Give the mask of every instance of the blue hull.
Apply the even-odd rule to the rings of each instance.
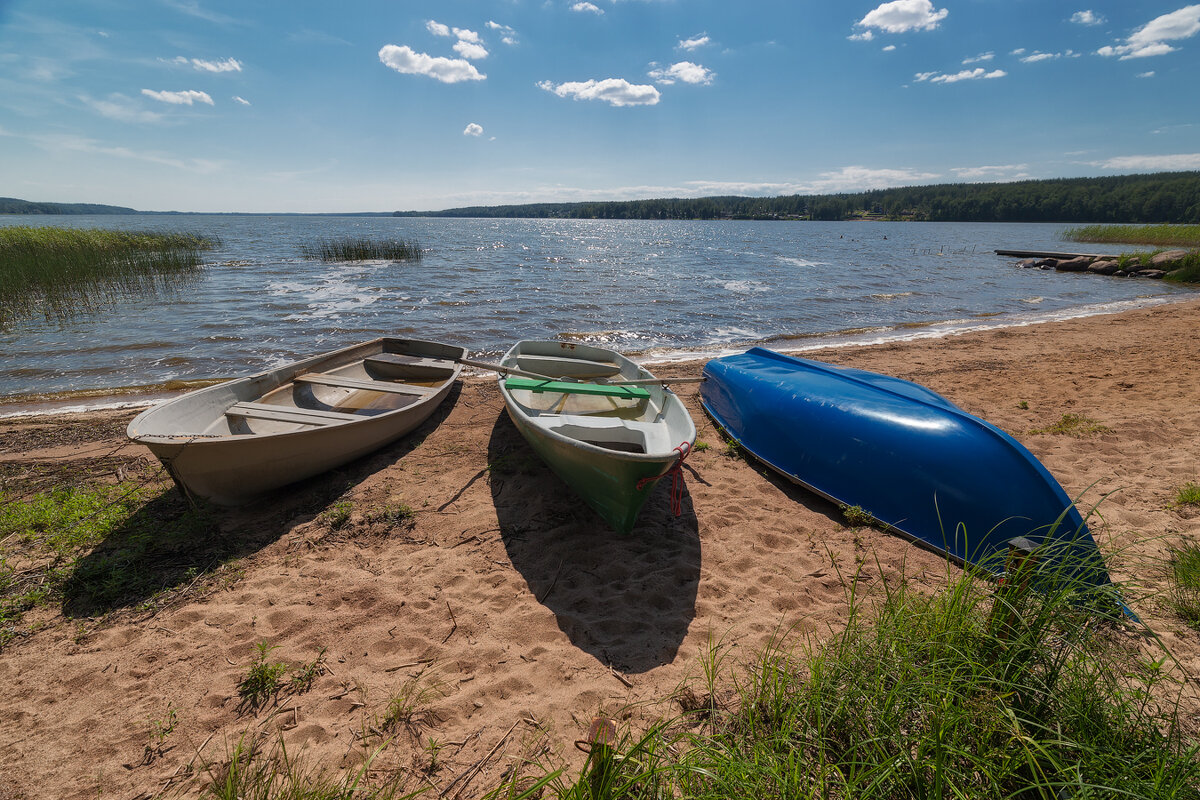
[[[760,347],[746,353],[712,360],[705,366],[700,398],[707,412],[738,444],[781,474],[840,505],[858,506],[888,528],[927,545],[961,563],[977,565],[996,575],[1003,571],[1009,540],[1022,536],[1044,547],[1040,573],[1067,577],[1095,587],[1110,583],[1104,562],[1078,510],[1056,480],[1030,452],[1005,432],[957,408],[949,400],[918,384],[883,375],[785,356]]]

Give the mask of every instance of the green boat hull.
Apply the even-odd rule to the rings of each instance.
[[[525,340],[514,345],[501,361],[503,366],[522,371],[525,380],[501,377],[498,384],[509,415],[520,433],[545,463],[617,533],[631,532],[642,509],[660,479],[672,470],[695,442],[696,428],[682,401],[642,367],[613,351],[580,344]],[[637,381],[640,385],[620,387],[620,381]]]
[[[624,534],[632,530],[643,507],[661,478],[674,465],[675,457],[652,461],[623,459],[618,455],[598,455],[547,437],[535,426],[529,425],[519,414],[510,413],[510,417],[524,438],[544,462],[615,531]]]

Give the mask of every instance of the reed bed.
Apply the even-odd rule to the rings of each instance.
[[[63,321],[124,300],[174,291],[198,277],[202,265],[201,252],[220,245],[217,239],[180,233],[14,226],[0,228],[0,330],[9,327],[16,319],[39,315]]]
[[[1106,225],[1098,224],[1071,228],[1064,231],[1061,238],[1068,241],[1102,243],[1118,243],[1141,244],[1165,247],[1179,246],[1186,247],[1200,247],[1200,225],[1161,224],[1157,225]]]
[[[417,241],[405,239],[383,240],[375,240],[359,237],[343,237],[334,239],[321,239],[314,243],[302,245],[301,250],[305,257],[330,262],[365,261],[369,260],[412,261],[419,260],[422,256],[422,249]]]

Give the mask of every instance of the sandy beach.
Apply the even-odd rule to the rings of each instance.
[[[31,610],[0,655],[0,800],[194,795],[240,740],[286,744],[288,755],[328,769],[355,768],[386,742],[372,769],[409,771],[413,787],[431,786],[452,796],[477,797],[530,760],[573,766],[583,758],[573,745],[600,711],[635,731],[679,709],[669,698],[701,674],[701,658],[717,641],[733,663],[750,661],[781,630],[817,643],[847,619],[846,578],[858,571],[869,592],[900,579],[933,593],[957,572],[942,559],[878,529],[850,529],[834,506],[724,451],[722,439],[700,408],[695,384],[678,386],[708,447],[687,458],[682,516],[672,515],[666,484],[657,489],[632,536],[615,536],[544,467],[508,421],[493,380],[473,377],[413,436],[341,470],[287,489],[248,508],[214,512],[213,539],[179,553],[160,592],[114,608],[56,606]],[[1200,508],[1172,505],[1178,487],[1200,479],[1200,299],[1115,314],[902,343],[807,352],[805,356],[916,380],[1016,437],[1042,461],[1084,511],[1100,503],[1088,524],[1134,609],[1170,650],[1183,674],[1200,677],[1200,634],[1172,615],[1164,598],[1166,549],[1184,538],[1200,539]],[[0,479],[10,495],[86,481],[164,480],[147,451],[124,440],[130,411],[0,419]],[[293,670],[325,653],[310,688],[287,690],[257,710],[242,703],[237,690],[262,641]],[[1031,432],[1052,425],[1066,414],[1084,415],[1105,428],[1087,437]],[[1185,690],[1185,716],[1200,730],[1200,690]],[[384,731],[383,721],[396,701],[411,703],[403,723]],[[657,369],[659,375],[699,375],[700,363]]]

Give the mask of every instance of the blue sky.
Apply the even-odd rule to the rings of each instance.
[[[347,0],[339,3],[302,0],[0,0],[0,195],[42,201],[111,203],[147,210],[282,212],[430,210],[464,205],[739,194],[821,193],[900,185],[1200,169],[1200,3],[1115,0],[896,0],[892,2],[677,0]]]

